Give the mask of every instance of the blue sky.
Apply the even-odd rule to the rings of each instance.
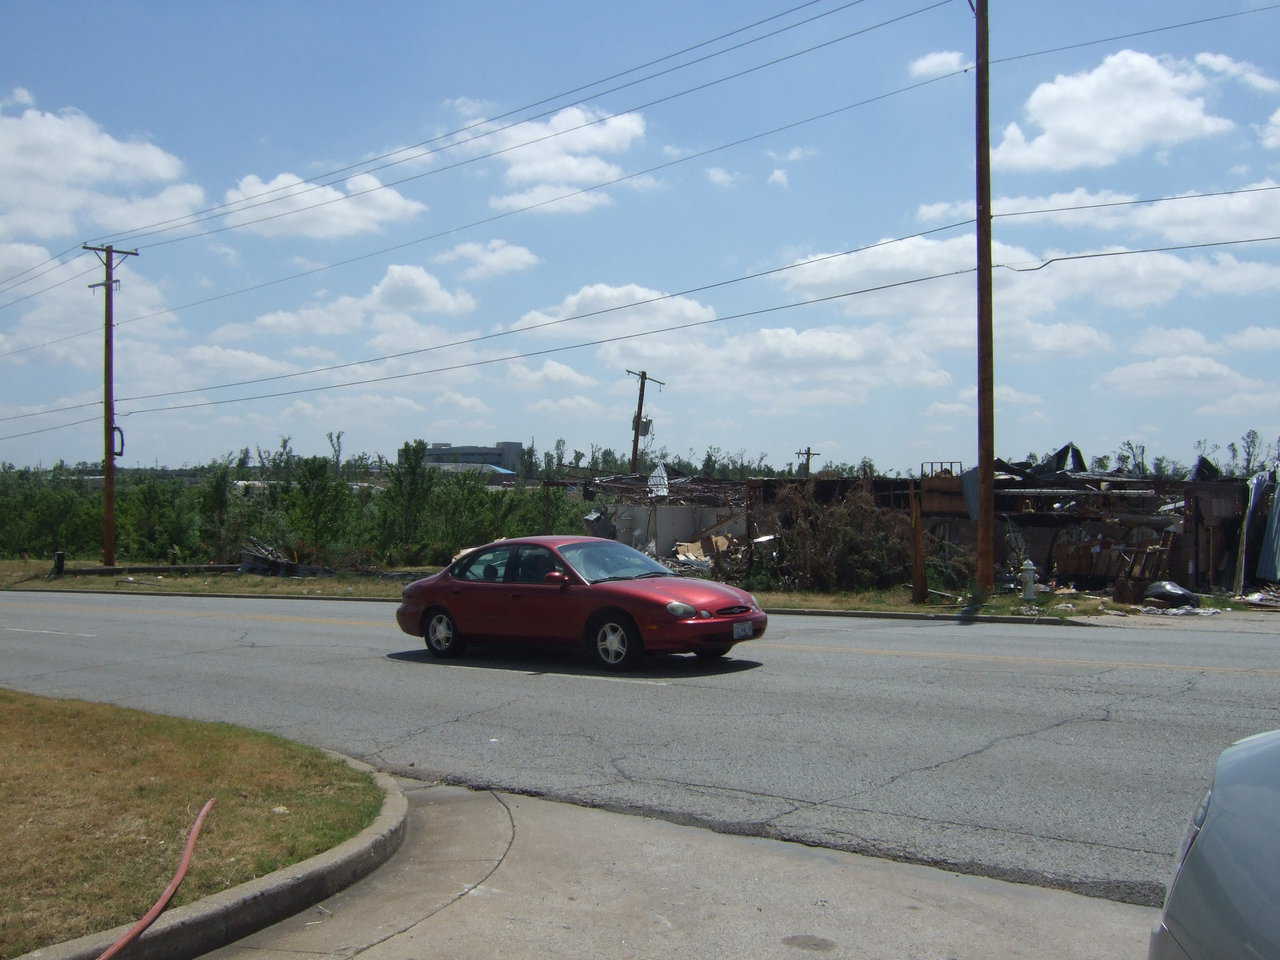
[[[50,4],[10,2],[0,57],[0,412],[0,461],[33,464],[101,458],[101,297],[80,243],[109,240],[141,252],[119,269],[116,383],[128,465],[199,463],[244,446],[274,447],[287,434],[300,452],[328,452],[325,432],[343,430],[346,451],[390,455],[406,439],[478,444],[502,440],[627,449],[639,368],[667,383],[646,395],[655,446],[699,459],[709,445],[783,465],[808,444],[826,459],[908,470],[925,460],[975,460],[973,276],[973,71],[973,18],[965,0],[723,4],[399,3]],[[1268,442],[1279,434],[1280,242],[1046,262],[1050,259],[1280,235],[1280,11],[1251,0],[1215,4],[991,3],[994,60],[1222,14],[1248,15],[1001,63],[992,66],[993,195],[997,214],[1075,207],[1088,209],[996,218],[994,256],[996,268],[997,454],[1012,458],[1074,440],[1091,456],[1130,440],[1186,462],[1201,437],[1223,444],[1256,427]],[[153,408],[326,386],[293,396],[155,412]],[[412,350],[415,354],[316,373],[302,372]],[[574,345],[681,325],[680,329],[569,350]],[[1137,206],[1125,200],[1246,191]],[[698,43],[696,50],[596,83]],[[144,236],[124,232],[158,223],[172,229]]]

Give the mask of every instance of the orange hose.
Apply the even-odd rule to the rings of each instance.
[[[207,801],[191,827],[182,858],[177,870],[161,896],[148,912],[127,932],[109,948],[99,955],[98,960],[109,960],[144,932],[167,906],[186,876],[198,836],[208,813],[215,804],[215,797]]]

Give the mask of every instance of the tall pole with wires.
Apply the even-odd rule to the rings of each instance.
[[[92,289],[101,286],[104,290],[104,414],[103,431],[104,441],[103,486],[103,566],[114,566],[116,561],[115,550],[115,457],[123,454],[123,434],[115,424],[114,415],[113,350],[113,314],[115,281],[114,272],[117,257],[137,255],[137,251],[116,250],[112,245],[98,247],[85,245],[83,249],[96,253],[104,267],[104,282],[90,285]],[[116,445],[117,435],[120,440],[119,450]]]
[[[657,384],[665,385],[665,383],[649,376],[646,371],[635,372],[628,369],[626,373],[639,377],[639,392],[637,408],[633,423],[633,440],[630,467],[631,474],[637,473],[639,460],[639,443],[643,422],[643,408],[646,383],[651,380]]]
[[[978,457],[979,501],[975,575],[978,592],[984,596],[992,592],[994,585],[994,388],[991,205],[989,129],[989,68],[987,0],[974,0],[976,58],[976,228],[977,250],[977,353]]]

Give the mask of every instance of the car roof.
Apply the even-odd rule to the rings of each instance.
[[[533,544],[556,548],[575,543],[604,542],[618,542],[595,537],[576,535],[539,535],[533,536],[502,539],[476,549],[485,549],[504,545]]]

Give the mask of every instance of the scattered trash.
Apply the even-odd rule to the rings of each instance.
[[[285,806],[274,806],[271,812],[278,814],[287,814],[291,811]]]
[[[1206,616],[1222,614],[1223,610],[1215,608],[1197,608],[1189,606],[1183,606],[1168,608],[1149,606],[1142,606],[1138,608],[1141,613],[1149,615],[1182,616]]]
[[[1102,607],[1099,612],[1105,615],[1124,617],[1129,616],[1126,612],[1106,607]]]
[[[1144,599],[1161,601],[1171,607],[1180,607],[1187,606],[1198,607],[1200,603],[1199,598],[1189,590],[1171,581],[1164,580],[1151,583],[1145,590],[1143,595]]]
[[[1053,605],[1053,609],[1058,610],[1071,611],[1076,609],[1074,604],[1064,602]]]

